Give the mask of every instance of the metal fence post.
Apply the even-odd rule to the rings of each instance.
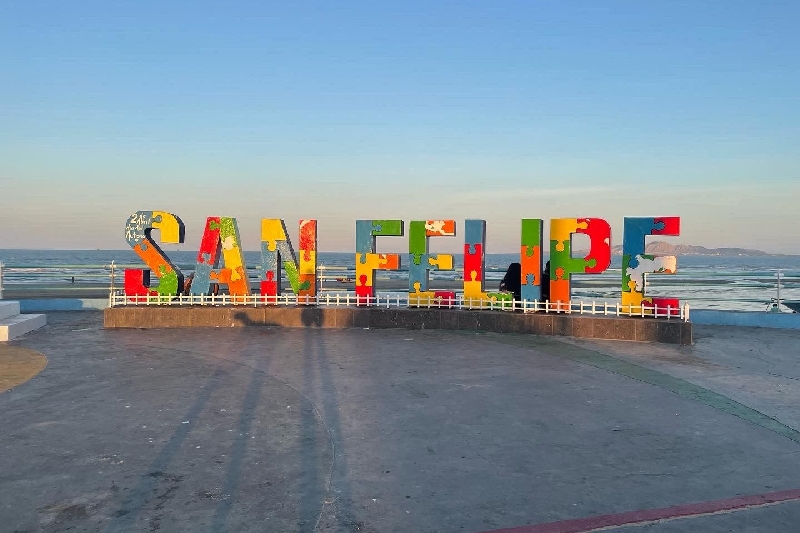
[[[114,306],[113,294],[114,295],[115,271],[115,262],[113,259],[110,265],[110,273],[110,280],[109,303],[109,308]]]

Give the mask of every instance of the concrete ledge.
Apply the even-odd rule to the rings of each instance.
[[[12,317],[20,314],[20,305],[18,301],[0,301],[0,320]]]
[[[738,311],[712,310],[691,310],[691,317],[693,323],[707,325],[721,325],[789,329],[800,329],[800,313],[778,313]]]
[[[320,307],[189,307],[127,306],[104,309],[104,324],[105,328],[165,328],[271,326],[325,328],[377,328],[438,329],[567,336],[602,339],[645,341],[678,344],[692,344],[692,324],[675,320],[629,317],[620,317],[490,311],[431,309]]]
[[[0,342],[5,342],[16,338],[29,332],[40,328],[46,326],[46,315],[42,314],[20,314],[0,319]]]
[[[99,299],[71,298],[50,298],[48,299],[25,299],[19,300],[20,308],[22,313],[38,312],[59,311],[94,310],[101,310],[108,307],[109,298]]]

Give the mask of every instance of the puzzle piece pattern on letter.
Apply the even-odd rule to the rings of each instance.
[[[421,291],[418,282],[412,291],[409,291],[409,306],[416,307],[452,307],[455,302],[455,292],[451,291]]]
[[[297,296],[315,297],[317,289],[317,220],[304,220],[299,221],[299,233],[300,253],[299,262],[296,256],[283,219],[262,219],[261,244],[262,270],[261,278],[262,282],[269,278],[270,284],[261,283],[261,294],[265,296],[280,296],[282,292],[282,274],[284,269],[292,291]]]
[[[300,244],[299,253],[299,266],[298,270],[300,279],[298,296],[302,296],[315,297],[317,293],[317,220],[304,219],[299,221],[299,240]]]
[[[148,296],[150,293],[149,289],[150,285],[150,269],[125,269],[124,274],[124,288],[126,296]]]
[[[465,302],[469,305],[479,306],[483,300],[488,299],[488,295],[484,291],[485,246],[486,224],[485,220],[477,219],[469,219],[465,221],[464,232],[465,237],[464,244],[464,268],[463,275],[464,285],[463,294]]]
[[[523,301],[536,301],[541,299],[542,246],[543,234],[543,221],[539,219],[521,219],[521,242],[520,253],[521,275],[521,297]]]
[[[246,266],[236,219],[231,217],[208,217],[198,253],[195,269],[194,278],[192,282],[190,292],[194,295],[211,294],[211,283],[228,285],[229,294],[233,296],[245,296],[250,294],[250,289]],[[222,259],[223,267],[219,268],[220,259]]]
[[[427,305],[431,298],[435,297],[432,293],[428,296],[429,270],[453,270],[453,256],[449,254],[429,254],[429,238],[436,236],[454,236],[456,232],[456,224],[454,220],[414,220],[409,222],[409,305]],[[425,293],[425,297],[412,295]]]
[[[488,302],[492,308],[497,302],[502,307],[508,307],[513,298],[512,294],[495,292],[487,293],[484,289],[485,249],[486,223],[483,219],[467,219],[465,223],[464,232],[465,236],[464,245],[464,270],[463,274],[464,284],[463,296],[465,304],[469,307],[484,307]]]
[[[159,279],[159,283],[155,290],[150,290],[149,272],[142,269],[126,269],[124,291],[126,295],[149,295],[167,297],[176,295],[183,290],[183,275],[179,268],[171,262],[152,238],[151,233],[153,229],[159,229],[161,242],[176,244],[183,243],[185,235],[185,227],[180,218],[173,214],[162,211],[138,211],[130,216],[126,222],[125,234],[126,240],[134,251]],[[128,279],[127,270],[138,270],[142,274],[132,274]]]
[[[624,217],[622,272],[622,294],[621,303],[625,306],[633,306],[634,312],[638,306],[645,306],[645,314],[649,314],[653,307],[663,312],[669,307],[671,313],[680,314],[680,300],[673,298],[650,298],[646,296],[645,275],[651,273],[675,273],[677,269],[677,258],[673,256],[656,256],[645,253],[647,235],[665,235],[676,236],[680,234],[680,217]]]
[[[604,219],[596,218],[563,218],[551,220],[550,262],[551,264],[550,301],[565,304],[571,301],[571,275],[576,274],[601,273],[607,269],[610,264],[611,248],[611,227]],[[576,233],[581,233],[589,236],[590,248],[586,256],[582,258],[572,258],[572,235]]]
[[[370,303],[375,294],[374,271],[378,269],[387,270],[396,270],[400,268],[400,254],[376,254],[376,236],[402,236],[404,232],[403,221],[398,219],[387,219],[385,220],[356,220],[356,252],[355,265],[356,285],[355,289],[359,305],[364,305]]]
[[[550,302],[569,302],[571,289],[569,281],[570,275],[575,272],[583,272],[585,267],[583,259],[573,258],[571,254],[571,236],[580,229],[584,229],[588,225],[579,223],[577,218],[551,219],[550,229]]]

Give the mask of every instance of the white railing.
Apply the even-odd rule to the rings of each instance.
[[[563,302],[472,299],[457,295],[455,299],[443,298],[422,299],[416,296],[411,303],[408,294],[396,294],[369,296],[361,296],[350,293],[325,293],[314,296],[299,296],[289,293],[278,296],[248,295],[192,295],[170,296],[130,296],[114,290],[109,297],[109,307],[132,306],[308,306],[333,307],[371,307],[403,309],[410,308],[421,309],[491,310],[569,314],[661,318],[689,321],[689,303],[675,308],[626,305],[614,302],[581,301]]]
[[[141,268],[142,264],[121,264],[112,262],[103,264],[54,264],[31,263],[21,264],[7,259],[0,262],[0,298],[24,299],[37,298],[108,298],[108,305],[130,305],[115,295],[122,289],[124,269]],[[800,301],[800,279],[795,270],[780,270],[777,275],[775,270],[766,269],[756,274],[745,272],[718,274],[703,274],[702,279],[689,276],[670,278],[672,283],[679,281],[687,285],[670,285],[668,295],[691,305],[693,309],[716,309],[754,311],[788,311],[784,300]],[[589,313],[588,308],[594,305],[596,314],[631,316],[666,316],[668,311],[635,307],[631,309],[616,302],[611,295],[608,302],[591,302],[592,295],[583,295],[587,292],[598,293],[596,288],[584,290],[577,284],[575,300],[558,308],[551,301],[548,306],[543,302],[483,302],[454,302],[453,308],[496,309],[508,308],[549,312]],[[308,305],[328,305],[322,301],[346,301],[345,305],[356,305],[356,297],[353,291],[355,284],[351,267],[318,265],[318,298]],[[688,291],[710,276],[714,278],[709,282],[713,285],[717,279],[743,279],[754,287],[738,291],[734,297],[718,291]],[[283,295],[278,302],[265,302],[258,296],[250,297],[246,304],[305,305],[296,303],[290,294],[288,302]],[[219,302],[210,303],[212,296],[206,296],[202,303],[182,297],[178,299],[180,305],[221,305],[222,296],[216,297]],[[260,271],[257,266],[248,272],[252,290],[258,291]],[[381,289],[378,305],[384,306],[387,298],[397,307],[397,297]],[[390,291],[408,294],[399,279],[394,280],[398,288]],[[460,286],[447,281],[452,287],[442,286],[442,290],[460,292]],[[399,307],[416,307],[405,300],[400,302]],[[430,307],[447,307],[431,301]],[[158,279],[154,279],[152,290],[157,290]],[[230,305],[234,298],[227,296],[226,305]],[[685,320],[688,313],[682,308],[680,312]],[[669,317],[675,317],[676,310],[669,310]],[[284,278],[282,287],[288,286]]]

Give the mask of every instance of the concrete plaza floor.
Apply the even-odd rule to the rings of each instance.
[[[800,524],[800,331],[697,326],[694,347],[443,331],[282,329],[266,327],[165,330],[103,330],[101,312],[48,313],[48,326],[8,345],[38,350],[49,359],[42,373],[0,396],[0,531],[162,531],[481,532],[515,527],[519,533],[590,531],[595,516],[680,506],[685,518],[653,522],[642,520],[617,532],[725,531],[795,532]],[[735,512],[699,513],[702,502],[777,492],[791,493],[781,504],[747,506]],[[551,523],[587,518],[587,527]]]

